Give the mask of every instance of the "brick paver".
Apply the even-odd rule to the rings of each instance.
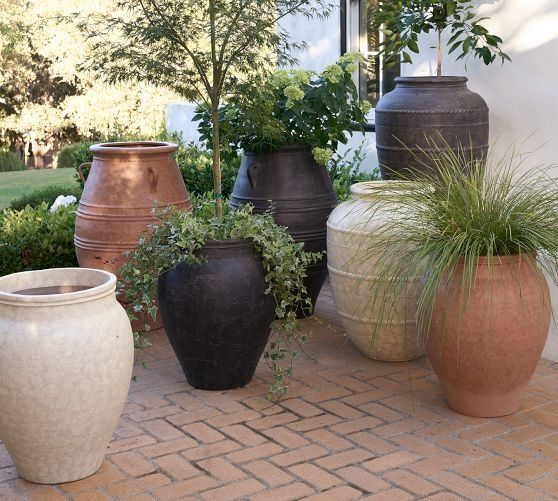
[[[266,399],[271,374],[262,362],[250,386],[227,392],[210,392],[193,389],[187,384],[163,331],[151,333],[152,347],[143,354],[148,368],[136,368],[137,381],[132,382],[129,398],[101,469],[94,475],[81,481],[52,486],[38,486],[19,479],[6,450],[0,442],[0,500],[71,500],[80,501],[193,499],[226,501],[235,499],[339,501],[354,499],[389,501],[423,499],[435,501],[467,499],[512,499],[545,500],[558,499],[558,365],[544,360],[540,362],[519,414],[495,419],[466,418],[449,410],[427,359],[393,364],[371,361],[362,356],[344,335],[334,308],[330,288],[326,285],[321,295],[316,318],[303,321],[301,327],[312,334],[307,352],[317,355],[317,362],[299,358],[291,391],[280,403]]]

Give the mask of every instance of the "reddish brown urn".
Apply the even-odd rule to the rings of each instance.
[[[93,154],[93,160],[77,213],[75,236],[76,253],[80,266],[101,269],[115,273],[124,263],[125,258],[122,253],[134,248],[141,234],[146,231],[148,225],[157,222],[152,212],[155,202],[160,206],[172,205],[178,208],[191,208],[190,198],[176,163],[171,154],[177,150],[177,144],[163,142],[123,142],[92,145],[90,149]]]
[[[478,417],[494,417],[508,415],[519,410],[525,390],[541,356],[547,338],[551,317],[551,305],[547,282],[534,257],[526,255],[494,257],[490,267],[486,257],[480,257],[475,273],[469,297],[462,284],[463,264],[459,264],[452,279],[445,278],[434,308],[427,342],[429,358],[442,386],[449,405],[453,410],[466,415]]]

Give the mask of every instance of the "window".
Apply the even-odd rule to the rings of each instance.
[[[347,42],[342,42],[342,53],[346,50],[360,52],[366,57],[367,62],[361,65],[357,79],[360,98],[369,100],[374,107],[382,95],[394,89],[395,85],[395,79],[400,73],[400,64],[387,68],[383,67],[383,59],[378,53],[382,34],[372,29],[371,24],[374,12],[377,8],[379,0],[348,0],[342,3],[342,8],[349,6],[347,15],[341,17],[346,26],[342,33]]]

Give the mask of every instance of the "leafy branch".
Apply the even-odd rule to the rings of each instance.
[[[382,0],[373,21],[373,27],[384,34],[380,52],[384,54],[386,65],[392,65],[399,62],[412,63],[411,53],[420,53],[418,42],[420,34],[437,33],[437,51],[438,55],[437,76],[442,76],[443,44],[443,32],[449,30],[451,35],[447,43],[449,53],[459,52],[457,61],[472,56],[481,59],[487,66],[499,58],[503,63],[512,59],[500,49],[500,45],[503,41],[500,37],[492,34],[480,23],[489,18],[483,17],[477,19],[471,0],[401,0],[396,2]]]

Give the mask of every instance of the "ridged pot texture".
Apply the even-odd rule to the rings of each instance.
[[[95,473],[101,465],[106,449],[119,420],[131,380],[134,352],[132,333],[127,315],[115,297],[116,276],[102,270],[67,268],[18,273],[0,278],[0,436],[21,477],[31,482],[50,484],[74,481]]]
[[[266,287],[264,269],[252,241],[248,240],[207,241],[202,251],[208,261],[198,265],[181,264],[161,275],[158,284],[158,296],[165,330],[189,383],[194,387],[207,390],[223,390],[242,387],[250,382],[269,337],[275,314],[275,300],[273,296],[265,293]]]
[[[419,286],[418,276],[411,282],[408,290],[398,298],[394,312],[382,320],[382,326],[377,326],[381,313],[378,305],[374,306],[371,286],[381,280],[375,273],[378,256],[371,251],[374,241],[396,215],[383,202],[394,190],[409,189],[409,184],[395,181],[360,182],[351,187],[352,196],[350,200],[339,205],[330,215],[327,225],[327,255],[330,280],[336,307],[344,327],[353,344],[366,356],[372,359],[386,361],[401,361],[419,358],[425,354],[424,338],[420,336],[416,321],[417,307],[416,303]]]
[[[309,145],[288,145],[277,151],[257,154],[246,151],[243,158],[231,197],[230,206],[234,209],[249,203],[253,205],[255,213],[263,213],[273,206],[273,216],[277,224],[286,227],[295,241],[304,243],[304,250],[311,252],[321,252],[326,250],[326,225],[327,219],[337,202],[332,183],[326,168],[315,163]],[[305,285],[314,306],[327,275],[327,265],[325,256],[321,261],[308,267]],[[303,316],[301,311],[298,316]]]
[[[429,357],[442,386],[450,407],[459,413],[479,417],[493,417],[511,414],[519,410],[525,390],[538,363],[548,335],[551,313],[549,290],[545,277],[531,255],[494,257],[490,268],[486,258],[480,257],[469,301],[462,287],[463,264],[458,264],[453,278],[444,280],[436,300],[428,336],[427,348]]]
[[[191,209],[190,198],[176,163],[171,155],[179,148],[174,143],[154,142],[127,142],[125,143],[105,143],[92,146],[93,160],[77,213],[75,236],[76,253],[80,266],[106,270],[117,274],[119,269],[125,262],[124,252],[134,248],[141,234],[145,232],[150,224],[155,224],[157,220],[152,213],[155,203],[161,208],[172,205],[178,208]]]
[[[375,109],[375,124],[377,153],[383,179],[419,176],[426,170],[433,168],[428,157],[437,151],[429,141],[434,141],[439,149],[449,148],[457,153],[460,148],[465,148],[467,158],[481,160],[485,158],[488,150],[489,130],[489,109],[483,98],[467,88],[467,77],[396,77],[396,88],[382,97]]]

